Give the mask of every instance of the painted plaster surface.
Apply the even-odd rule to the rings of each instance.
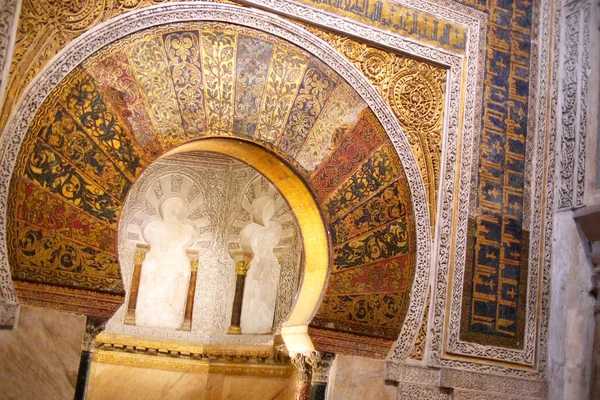
[[[0,330],[0,398],[7,400],[38,399],[56,400],[73,399],[77,374],[79,366],[80,354],[85,328],[85,317],[45,309],[22,306],[18,326],[13,330]]]
[[[588,254],[587,240],[574,221],[571,210],[557,213],[556,221],[557,226],[554,246],[554,262],[552,274],[552,288],[550,334],[548,350],[549,366],[549,400],[572,400],[589,399],[592,375],[592,357],[594,322],[593,308],[595,299],[587,292],[591,286],[591,277],[592,267]]]
[[[331,372],[328,390],[328,399],[333,400],[361,400],[365,399],[392,400],[396,399],[396,394],[397,388],[393,385],[386,385],[384,375],[385,361],[372,359],[363,357],[342,355],[336,355]]]

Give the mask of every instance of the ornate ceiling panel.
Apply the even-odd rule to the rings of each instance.
[[[394,339],[398,336],[407,307],[415,269],[415,225],[408,182],[396,152],[381,124],[357,93],[339,75],[315,57],[285,41],[256,30],[215,22],[194,22],[153,27],[110,44],[74,69],[43,103],[24,140],[11,185],[8,228],[10,261],[14,280],[62,285],[85,290],[123,294],[115,248],[117,222],[128,190],[141,172],[161,154],[183,143],[205,137],[228,136],[252,141],[270,150],[291,164],[312,190],[331,229],[334,259],[330,286],[314,324],[318,326]],[[55,221],[52,229],[37,215],[52,215]],[[430,68],[427,63],[414,61],[424,71]],[[43,200],[30,202],[28,192]]]

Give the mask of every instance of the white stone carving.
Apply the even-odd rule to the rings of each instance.
[[[273,186],[255,170],[230,158],[210,156],[206,153],[191,153],[161,159],[150,165],[130,191],[120,222],[119,237],[119,256],[122,274],[126,287],[131,285],[135,247],[139,243],[148,243],[141,234],[143,228],[158,220],[158,213],[147,213],[146,205],[156,208],[173,198],[183,199],[188,206],[189,210],[197,210],[198,218],[192,218],[193,211],[186,216],[198,234],[197,240],[188,247],[199,254],[198,278],[195,293],[191,332],[180,331],[165,327],[151,327],[123,325],[126,307],[122,306],[107,325],[107,332],[208,343],[272,343],[272,334],[234,337],[225,333],[229,324],[235,286],[235,264],[230,255],[230,245],[233,240],[239,242],[239,235],[229,233],[243,215],[247,224],[252,205],[249,200],[268,194],[273,201],[273,214],[277,216],[274,222],[282,226],[282,238],[291,238],[294,245],[274,248],[278,252],[283,249],[281,279],[278,274],[279,290],[275,287],[277,316],[289,312],[298,284],[297,279],[282,278],[286,276],[297,277],[300,268],[301,250],[297,227],[287,204]],[[273,324],[273,309],[272,305],[269,326],[268,332]],[[182,293],[187,294],[187,286],[182,284]],[[136,234],[136,238],[129,239],[131,233]],[[276,319],[280,325],[285,319]],[[137,322],[139,309],[135,311]]]
[[[544,171],[553,171],[553,160],[549,158],[544,148],[547,138],[545,117],[547,105],[549,46],[538,46],[537,37],[549,37],[550,18],[552,10],[548,1],[542,3],[540,8],[534,6],[532,49],[531,57],[532,73],[530,87],[528,134],[528,151],[526,157],[526,187],[525,200],[532,193],[530,205],[525,201],[523,227],[530,226],[529,272],[525,337],[523,351],[462,342],[458,339],[464,268],[464,258],[455,259],[450,311],[447,324],[443,325],[447,295],[447,278],[449,270],[442,248],[438,254],[445,258],[439,260],[437,276],[435,311],[433,324],[433,336],[429,350],[429,356],[433,365],[511,376],[534,378],[544,377],[547,334],[545,322],[548,310],[550,260],[546,258],[541,262],[538,255],[542,252],[546,255],[551,244],[552,195],[548,192],[552,190],[552,174],[544,176]],[[524,370],[497,365],[455,360],[443,357],[442,350],[442,339],[444,335],[449,350],[453,353],[474,356],[484,359],[494,359],[535,366],[534,370]],[[466,215],[459,210],[458,215],[455,255],[466,254],[459,249],[466,246]],[[543,198],[546,202],[546,208],[542,208]],[[536,342],[536,335],[539,331],[540,339]],[[475,194],[475,189],[471,187],[471,195]],[[539,361],[536,366],[536,352]],[[538,306],[541,311],[538,318]],[[543,295],[539,298],[538,291]]]
[[[547,382],[511,377],[498,376],[477,372],[447,368],[437,369],[415,367],[389,362],[386,366],[386,374],[389,379],[399,382],[398,387],[398,398],[410,398],[415,393],[422,393],[422,399],[436,398],[426,394],[442,393],[447,395],[452,394],[456,398],[458,394],[463,394],[476,391],[478,395],[486,394],[489,398],[508,399],[516,398],[521,399],[545,399],[547,395]],[[405,397],[400,397],[401,392]]]
[[[274,250],[274,254],[278,260],[280,266],[279,285],[276,302],[274,324],[271,318],[274,333],[278,332],[283,322],[285,322],[293,304],[293,300],[297,291],[301,263],[302,249],[297,223],[287,203],[271,183],[265,178],[251,169],[247,168],[236,168],[235,174],[237,178],[234,184],[246,185],[240,200],[238,213],[229,230],[228,243],[229,252],[233,256],[242,250],[240,235],[243,228],[253,221],[252,216],[252,205],[255,200],[261,197],[268,196],[274,199],[274,221],[281,226],[281,238]],[[246,290],[249,290],[248,277],[246,283]],[[248,275],[255,267],[251,266]],[[248,176],[248,171],[252,171],[252,175]],[[247,332],[242,326],[242,332]],[[241,316],[244,318],[244,311]],[[253,260],[251,265],[255,265]]]
[[[245,226],[240,235],[240,241],[249,240],[253,256],[245,281],[245,288],[242,305],[241,322],[241,329],[244,334],[259,334],[270,333],[272,328],[279,283],[281,268],[274,252],[275,247],[279,244],[281,237],[281,224],[277,221],[272,219],[275,211],[275,204],[272,196],[264,195],[259,197],[252,202],[252,222]],[[246,232],[250,233],[250,237],[246,237]]]
[[[559,144],[560,150],[559,169],[560,181],[559,179],[558,205],[559,209],[579,207],[584,205],[585,172],[586,154],[586,142],[588,90],[589,75],[591,71],[589,54],[590,50],[590,26],[591,2],[576,0],[565,6],[565,14],[563,34],[562,79],[560,91],[561,113],[561,124],[559,128]]]
[[[6,87],[8,80],[9,71],[12,59],[12,53],[16,36],[17,23],[21,2],[18,0],[4,0],[0,5],[0,110],[2,107],[4,102],[4,98]]]
[[[10,66],[12,50],[14,44],[18,13],[21,3],[17,0],[5,0],[0,6],[0,109],[2,109],[5,90],[7,83]],[[12,326],[18,315],[17,299],[8,270],[5,272],[0,265],[0,301],[7,303],[2,310],[2,320],[3,326]],[[0,154],[1,154],[4,141],[0,135]],[[3,207],[0,214],[4,214],[7,207]],[[3,242],[0,247],[6,246]]]
[[[472,185],[476,164],[473,157],[478,153],[481,112],[480,102],[482,86],[486,21],[485,16],[469,7],[460,6],[451,1],[430,2],[413,0],[404,2],[442,17],[469,26],[466,59],[450,52],[426,46],[382,30],[339,18],[303,5],[277,0],[260,1],[255,3],[340,31],[364,38],[388,47],[449,66],[448,100],[443,149],[444,162],[441,173],[438,225],[435,243],[437,268],[431,324],[432,331],[430,352],[433,362],[455,367],[518,375],[521,371],[504,367],[443,359],[441,351],[444,332],[444,306],[448,288],[462,286],[468,214],[473,202],[467,200],[475,194]],[[412,346],[423,313],[427,287],[430,281],[431,249],[429,218],[422,180],[403,133],[387,107],[358,71],[326,44],[295,25],[266,13],[225,5],[197,4],[164,5],[131,13],[117,18],[81,36],[66,48],[62,57],[49,64],[27,89],[5,131],[0,162],[0,205],[5,206],[12,167],[22,138],[37,109],[48,94],[77,64],[104,45],[146,27],[177,21],[196,20],[218,20],[257,28],[282,37],[310,51],[337,71],[350,83],[372,108],[390,136],[405,168],[411,189],[417,224],[417,269],[405,322],[390,360],[398,362],[405,359]],[[483,358],[492,353],[492,358],[507,359],[521,358],[528,359],[529,355],[511,355],[512,350],[458,344],[457,351]],[[538,241],[535,248],[533,241],[541,236],[547,220],[536,202],[531,213],[532,254],[540,251],[547,241]],[[5,214],[0,219],[0,277],[8,275],[5,244]],[[539,320],[534,314],[528,314],[528,327],[533,322],[534,328],[544,319],[547,290],[542,288],[542,312]],[[545,78],[540,75],[538,88],[532,87],[532,99],[547,88]],[[526,346],[535,347],[535,328],[526,336]],[[447,281],[450,267],[454,267],[454,283]],[[535,162],[539,162],[539,135],[535,148]],[[459,327],[455,324],[449,323],[447,335]],[[538,288],[540,281],[530,280],[530,288]],[[535,197],[548,187],[536,187]],[[460,305],[453,301],[451,306],[454,313]],[[543,274],[542,286],[547,285],[547,276]],[[545,338],[538,345],[545,351]],[[531,117],[532,127],[540,118]],[[540,56],[540,65],[549,62]],[[454,258],[454,266],[450,265],[451,254]],[[458,122],[462,110],[462,127]],[[531,214],[525,213],[525,222]],[[538,376],[525,371],[525,375]]]
[[[136,309],[136,324],[140,326],[173,329],[179,329],[183,323],[186,305],[187,294],[191,273],[190,260],[187,255],[187,251],[190,245],[195,242],[197,233],[194,226],[187,219],[189,212],[189,206],[183,198],[176,196],[171,196],[162,201],[159,207],[160,218],[151,219],[143,229],[143,238],[150,246],[142,264],[138,298]]]
[[[20,309],[19,305],[12,303],[7,303],[1,300],[0,301],[0,329],[13,328],[17,323]]]

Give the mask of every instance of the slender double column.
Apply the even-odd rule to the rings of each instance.
[[[236,260],[235,268],[236,270],[236,285],[234,298],[230,326],[228,330],[228,334],[242,334],[240,323],[241,323],[241,314],[245,283],[247,273],[250,267],[252,256],[251,254],[244,254],[240,259]]]
[[[190,259],[191,274],[188,289],[184,321],[180,330],[185,331],[191,331],[193,310],[195,293],[196,287],[197,277],[199,262],[198,257],[198,253],[189,251],[187,254]]]
[[[130,289],[130,294],[128,303],[127,312],[125,317],[124,324],[129,325],[135,325],[135,314],[141,276],[142,266],[145,256],[149,249],[149,246],[142,244],[137,244],[134,256],[134,269]]]

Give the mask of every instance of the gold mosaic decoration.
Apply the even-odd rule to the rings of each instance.
[[[10,264],[16,281],[67,286],[91,292],[123,293],[115,246],[118,217],[130,186],[159,155],[201,138],[230,137],[247,140],[271,151],[290,165],[311,190],[333,234],[333,263],[330,267],[332,284],[314,323],[321,328],[333,320],[338,331],[378,336],[388,341],[396,338],[404,320],[415,270],[415,224],[408,183],[396,151],[379,121],[354,89],[338,74],[314,56],[288,42],[258,30],[217,22],[192,22],[152,27],[107,45],[73,70],[44,102],[25,136],[12,181],[8,214]],[[52,212],[57,217],[52,230],[47,229],[41,217]],[[372,73],[372,79],[385,83],[389,78]],[[402,101],[406,95],[401,89],[397,97]],[[26,201],[33,193],[38,201]],[[360,294],[351,287],[363,287]]]
[[[16,39],[8,81],[4,105],[0,115],[0,126],[5,126],[12,108],[19,98],[23,91],[35,76],[48,62],[55,55],[74,39],[97,25],[122,14],[141,8],[169,2],[169,0],[78,0],[57,2],[53,0],[23,0],[21,7]],[[234,3],[228,0],[213,0],[220,3]]]
[[[310,31],[325,40],[356,65],[373,84],[398,118],[408,138],[421,170],[428,195],[432,227],[435,223],[436,197],[440,168],[443,104],[446,75],[446,69],[362,44],[349,38],[321,30],[315,27],[305,26]],[[203,103],[202,94],[192,86],[218,84],[224,90],[234,77],[221,73],[230,69],[233,55],[226,47],[227,37],[217,34],[200,38],[193,35],[182,37],[177,33],[168,38],[171,48],[162,59],[156,59],[152,67],[164,71],[161,76],[175,65],[181,65],[173,73],[179,77],[171,88],[167,86],[154,93],[158,96],[163,95],[163,104],[150,115],[155,126],[166,133],[164,140],[175,140],[202,131],[203,124],[207,123],[223,135],[233,126],[232,112],[233,102],[219,104],[220,109],[214,107],[198,108],[193,105]],[[14,52],[8,80],[5,102],[0,114],[0,126],[4,126],[12,108],[27,85],[49,60],[75,38],[102,22],[129,11],[169,1],[153,0],[94,0],[56,4],[49,0],[23,0]],[[307,67],[306,61],[285,58],[285,54],[277,50],[275,56],[278,63],[270,73],[272,85],[265,93],[266,99],[292,95]],[[270,114],[264,115],[255,127],[266,140],[273,140],[290,112],[274,103]],[[201,48],[214,53],[215,61],[206,71],[194,70],[192,59],[198,56]],[[179,105],[184,110],[181,123],[171,126],[173,113]],[[153,55],[153,42],[148,42],[145,49],[133,49],[140,54]],[[157,144],[151,144],[145,151],[157,155]],[[107,60],[115,68],[119,68],[119,59]],[[460,47],[461,39],[457,43],[448,40],[447,45]],[[185,84],[180,80],[189,74],[190,80]],[[440,28],[439,36],[442,43],[445,39]],[[132,65],[120,66],[135,68],[134,61]],[[409,24],[417,20],[411,16]],[[227,0],[217,1],[236,4]],[[407,24],[407,32],[413,30]],[[229,62],[222,57],[230,57]],[[115,79],[112,83],[119,84]]]
[[[359,42],[350,38],[319,29],[305,24],[305,28],[327,42],[354,64],[375,87],[398,119],[408,139],[421,171],[427,192],[432,228],[435,224],[438,185],[440,175],[445,89],[448,70],[442,67],[422,62],[412,58],[376,48]]]

